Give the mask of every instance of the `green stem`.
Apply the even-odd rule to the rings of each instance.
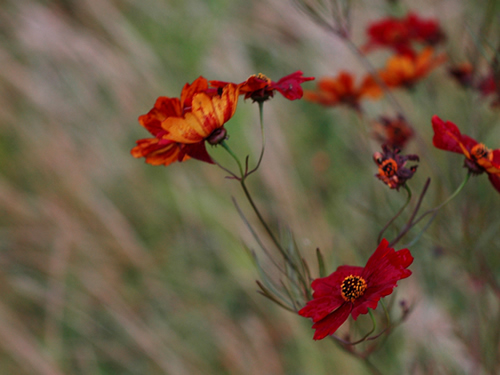
[[[240,161],[238,158],[229,147],[225,141],[222,141],[220,144],[231,156],[236,162],[239,168],[241,178],[243,178],[244,174],[241,162]]]
[[[416,225],[419,222],[426,216],[439,210],[457,196],[464,187],[468,181],[471,175],[471,171],[466,176],[466,177],[459,187],[455,190],[455,192],[442,203],[436,207],[423,213],[421,216],[412,223],[412,226]]]
[[[381,230],[377,239],[377,244],[381,242],[384,233],[388,228],[401,214],[408,205],[410,202],[412,197],[412,193],[411,190],[405,182],[404,187],[407,193],[407,199],[405,203],[392,219],[390,219],[385,226]]]

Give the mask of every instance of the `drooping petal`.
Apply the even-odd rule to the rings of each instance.
[[[146,163],[153,165],[163,165],[167,166],[176,161],[184,161],[190,158],[189,156],[183,153],[182,150],[181,145],[175,142],[153,138],[137,140],[137,145],[131,151],[131,153],[135,158],[146,157]]]
[[[160,123],[168,117],[180,117],[182,114],[182,110],[180,102],[178,98],[159,97],[156,101],[154,107],[146,114],[139,117],[139,123],[149,131],[152,135],[157,136],[164,131]]]
[[[314,80],[314,77],[303,77],[303,71],[297,71],[293,73],[282,78],[276,82],[271,84],[271,88],[277,90],[286,98],[290,100],[294,100],[302,98],[303,94],[303,90],[301,86],[302,83],[307,81]]]
[[[331,334],[335,333],[340,326],[346,321],[350,314],[352,309],[352,303],[344,303],[343,305],[321,320],[313,324],[312,328],[316,330],[313,339],[318,340],[322,339]]]

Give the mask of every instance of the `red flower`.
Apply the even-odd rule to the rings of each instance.
[[[419,157],[416,155],[399,155],[400,150],[398,149],[391,150],[387,145],[382,145],[383,153],[378,152],[374,153],[373,158],[375,162],[379,167],[378,172],[375,176],[388,185],[392,189],[400,190],[398,189],[405,184],[408,179],[412,178],[418,166],[411,166],[410,168],[406,168],[406,164],[408,160],[413,161],[419,161]]]
[[[395,117],[397,118],[381,117],[378,121],[374,123],[374,129],[375,137],[379,139],[383,144],[393,149],[401,149],[405,146],[409,139],[413,138],[414,132],[411,127],[402,116]]]
[[[345,104],[355,109],[359,110],[360,106],[360,100],[366,97],[374,98],[378,98],[383,94],[382,91],[371,76],[366,76],[357,88],[354,84],[354,77],[348,72],[342,71],[335,77],[324,77],[319,80],[318,85],[318,91],[305,91],[305,99],[311,101],[319,103],[326,106],[334,106],[340,104]]]
[[[374,253],[369,259],[365,267],[351,266],[339,266],[335,272],[328,276],[314,280],[311,285],[314,291],[312,300],[298,312],[301,316],[312,318],[314,323],[312,327],[315,331],[314,340],[318,340],[334,333],[347,319],[351,315],[355,321],[360,314],[368,314],[368,308],[376,309],[378,302],[381,298],[391,294],[398,281],[410,276],[412,272],[407,269],[414,260],[408,249],[396,251],[388,246],[388,241],[383,239]]]
[[[399,54],[414,56],[415,52],[411,42],[418,42],[427,45],[434,45],[440,42],[444,39],[444,34],[436,20],[425,20],[413,13],[409,13],[406,18],[401,19],[390,17],[372,24],[368,29],[369,42],[362,49],[366,52],[378,47],[384,47],[391,48]]]
[[[494,94],[494,99],[490,106],[495,107],[500,106],[500,75],[490,74],[482,79],[478,86],[479,91],[481,92],[483,96],[488,96]]]
[[[207,80],[200,76],[191,85],[187,84],[183,88],[180,99],[176,98],[158,97],[154,107],[148,113],[139,117],[139,123],[147,129],[154,137],[139,140],[136,147],[131,150],[131,154],[136,158],[145,157],[148,164],[166,166],[176,161],[184,161],[192,157],[209,163],[214,163],[206,151],[205,140],[212,144],[217,144],[225,138],[226,132],[223,126],[234,114],[238,100],[238,87],[233,84],[228,84],[219,89],[209,88]]]
[[[500,149],[491,150],[486,148],[484,144],[478,142],[467,135],[463,135],[455,124],[449,121],[445,122],[435,115],[432,118],[432,124],[434,132],[433,143],[435,147],[444,150],[462,154],[466,157],[464,165],[474,174],[479,174],[486,172],[490,181],[496,190],[500,192]]]
[[[306,81],[314,80],[314,77],[303,77],[302,71],[297,71],[280,79],[279,81],[275,82],[271,80],[263,74],[253,75],[243,82],[238,85],[240,94],[244,94],[246,99],[250,98],[254,101],[264,101],[274,96],[274,92],[277,91],[281,93],[284,97],[290,100],[294,100],[302,98],[303,92],[301,84]],[[218,88],[226,86],[229,83],[220,81],[210,81],[210,84],[214,87]]]

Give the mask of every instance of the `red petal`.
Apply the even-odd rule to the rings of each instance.
[[[304,317],[311,318],[314,322],[318,322],[324,318],[333,311],[340,307],[346,301],[339,295],[332,294],[331,296],[327,296],[316,298],[309,301],[305,307],[299,310],[298,314]]]
[[[192,158],[212,164],[214,164],[213,160],[212,159],[208,153],[206,149],[205,142],[203,141],[201,142],[192,144],[184,145],[184,150],[185,154]]]
[[[352,275],[361,275],[363,271],[363,267],[351,266],[339,266],[337,270],[328,276],[323,278],[319,278],[314,280],[311,285],[314,291],[313,296],[315,298],[325,296],[330,296],[333,294],[340,296],[340,287],[343,281],[347,276]]]
[[[294,100],[302,98],[303,92],[301,85],[303,82],[313,80],[316,78],[312,77],[303,77],[302,71],[297,71],[280,79],[279,81],[272,84],[270,88],[278,90],[284,97],[290,100]]]
[[[312,328],[316,330],[314,336],[314,340],[318,340],[322,339],[331,334],[335,333],[337,330],[348,318],[352,308],[352,304],[348,303],[343,304],[343,305],[323,319],[315,323]]]
[[[488,177],[491,183],[495,189],[499,192],[500,192],[500,175],[488,174]]]
[[[435,115],[432,118],[432,124],[434,132],[433,143],[436,148],[463,154],[467,156],[468,152],[471,146],[478,142],[467,136],[462,136],[457,126],[453,123],[449,121],[445,122]]]

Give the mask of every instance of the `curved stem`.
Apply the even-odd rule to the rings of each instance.
[[[466,176],[466,177],[459,187],[454,191],[451,196],[450,196],[442,203],[436,207],[423,213],[418,219],[417,218],[413,224],[414,225],[415,225],[419,222],[426,216],[429,214],[434,213],[440,209],[448,203],[458,195],[468,181],[471,175],[470,171]]]
[[[238,158],[232,151],[226,143],[227,142],[224,141],[220,142],[220,144],[233,158],[236,162],[239,168],[240,174],[242,177],[243,179],[244,174],[242,165],[239,159]]]
[[[245,177],[255,172],[259,167],[263,158],[265,147],[266,140],[265,139],[264,125],[263,116],[263,110],[264,102],[260,101],[258,102],[259,106],[259,116],[261,132],[262,147],[258,161],[255,167],[250,171],[246,172]]]
[[[405,203],[392,219],[391,218],[381,230],[377,239],[377,244],[380,243],[384,233],[388,228],[400,215],[408,205],[410,202],[412,197],[412,193],[411,190],[405,182],[404,187],[407,193],[407,199]]]
[[[429,178],[428,178],[423,188],[416,206],[410,218],[405,226],[400,232],[394,240],[393,240],[389,243],[389,247],[393,247],[412,227],[414,225],[413,221],[419,210],[424,197],[430,184],[431,179]]]

